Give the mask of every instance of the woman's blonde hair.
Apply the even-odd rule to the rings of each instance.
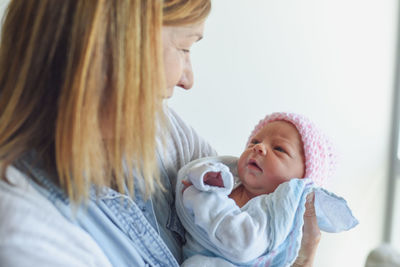
[[[132,193],[134,175],[144,176],[146,192],[153,193],[156,184],[160,184],[155,154],[157,121],[162,121],[162,99],[164,84],[161,31],[162,25],[183,25],[203,21],[210,11],[210,0],[175,0],[170,1],[152,0],[88,0],[83,1],[61,0],[42,0],[14,1],[9,4],[3,24],[0,51],[0,160],[1,178],[6,179],[5,170],[25,153],[34,150],[39,157],[58,173],[56,181],[67,193],[72,200],[76,202],[87,198],[90,185],[113,186],[123,193],[125,180]]]
[[[167,26],[181,26],[191,24],[195,24],[204,21],[209,14],[211,7],[211,0],[165,0],[163,10],[163,24]]]

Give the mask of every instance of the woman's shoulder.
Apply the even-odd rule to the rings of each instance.
[[[1,180],[0,185],[0,231],[0,262],[4,263],[8,266],[40,265],[41,266],[55,266],[59,264],[75,266],[81,264],[89,266],[111,266],[101,250],[91,237],[81,229],[74,225],[61,215],[51,202],[39,193],[29,182],[27,176],[15,168],[11,166],[6,169],[6,175],[8,182]]]
[[[167,154],[174,158],[173,162],[179,162],[181,167],[191,161],[199,158],[208,156],[212,156],[216,155],[216,152],[211,145],[198,134],[195,129],[188,124],[172,109],[166,106],[165,111],[167,118],[168,128],[168,132],[164,132],[163,135],[166,146],[165,148],[167,152]]]
[[[37,192],[29,182],[28,177],[13,166],[9,166],[6,170],[6,177],[7,181],[0,180],[0,211],[1,217],[6,217],[10,220],[19,213],[19,208],[28,208],[31,210],[39,210],[37,211],[45,210],[48,212],[51,206],[50,202]],[[26,218],[27,218],[34,213],[26,213]],[[49,212],[49,216],[51,216],[53,212]]]
[[[195,133],[194,129],[187,123],[185,122],[181,116],[180,117],[176,111],[175,111],[170,107],[166,105],[164,108],[164,113],[167,119],[168,128],[171,134],[178,134],[179,136],[188,135],[192,135],[192,131],[193,132]]]

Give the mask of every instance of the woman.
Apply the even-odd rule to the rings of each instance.
[[[176,266],[181,260],[182,228],[175,214],[173,199],[173,191],[176,174],[180,167],[194,159],[215,154],[214,150],[205,142],[172,111],[162,106],[162,99],[171,96],[174,86],[190,89],[193,82],[189,53],[191,45],[202,38],[204,21],[210,10],[210,0],[131,0],[61,1],[47,0],[11,1],[3,26],[0,50],[0,218],[0,264],[6,266]],[[319,239],[319,229],[315,225],[315,214],[309,209],[311,215],[305,224],[302,251],[296,266],[311,266]]]

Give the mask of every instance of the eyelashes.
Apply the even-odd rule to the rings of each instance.
[[[279,145],[275,145],[274,147],[273,145],[273,150],[277,151],[281,153],[284,153],[289,155],[289,154],[288,150],[284,147]],[[251,148],[256,145],[260,143],[261,142],[256,139],[254,139],[249,143],[248,148]]]
[[[249,145],[255,145],[260,143],[257,139],[253,139],[253,141],[252,139]]]
[[[274,146],[274,150],[284,153],[288,154],[286,150],[280,146],[276,146],[275,148]]]

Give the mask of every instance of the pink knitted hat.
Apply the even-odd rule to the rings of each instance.
[[[247,146],[251,140],[267,123],[275,121],[287,121],[293,124],[297,129],[301,137],[304,146],[305,160],[305,178],[311,178],[318,186],[324,186],[327,180],[332,176],[336,166],[336,154],[329,139],[311,121],[302,115],[291,113],[272,113],[261,120],[252,132],[248,140]]]

